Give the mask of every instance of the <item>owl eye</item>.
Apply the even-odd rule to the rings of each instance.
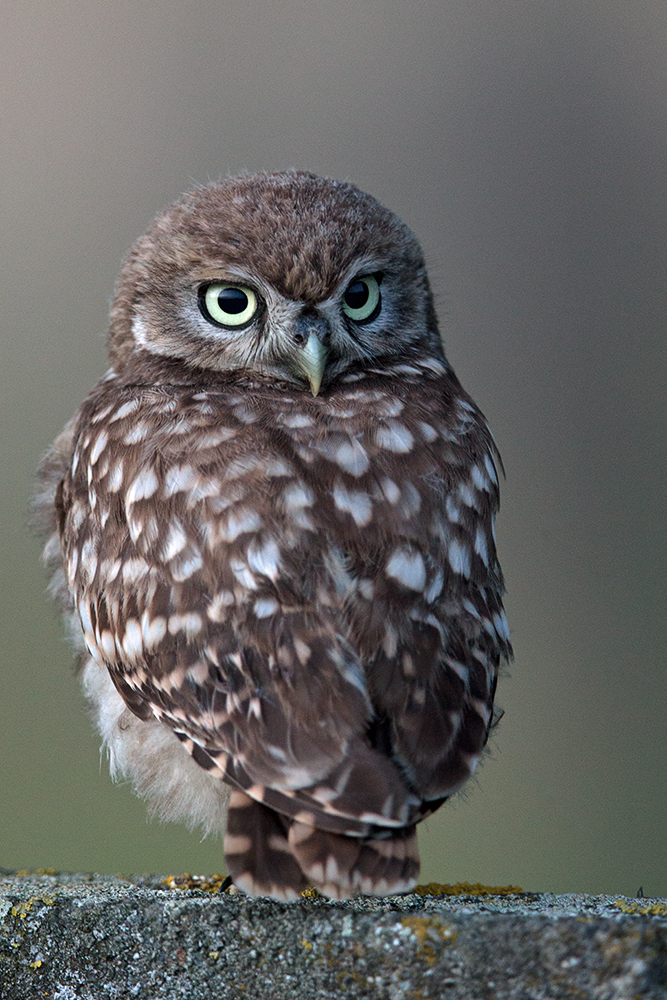
[[[380,279],[372,274],[355,279],[347,288],[344,294],[342,307],[344,314],[357,323],[366,323],[376,318],[380,311],[381,306]]]
[[[202,286],[199,291],[199,308],[205,318],[217,326],[228,327],[240,327],[246,325],[255,315],[259,306],[258,296],[250,287],[221,282],[214,282]]]

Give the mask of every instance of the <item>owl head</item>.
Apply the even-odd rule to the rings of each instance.
[[[206,374],[240,371],[260,379],[287,383],[317,395],[344,375],[428,354],[443,356],[422,250],[413,234],[397,216],[350,183],[326,179],[301,171],[280,173],[245,174],[202,187],[183,197],[160,215],[128,254],[117,287],[111,315],[110,354],[115,371],[140,377],[142,368],[159,359],[163,379],[183,380],[184,368]]]

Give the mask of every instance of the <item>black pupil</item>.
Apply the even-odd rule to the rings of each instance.
[[[248,298],[245,292],[238,288],[230,287],[222,290],[218,296],[218,304],[222,311],[233,315],[237,315],[243,312],[248,306]]]
[[[369,297],[369,290],[366,282],[359,280],[350,285],[347,290],[344,297],[348,307],[354,310],[358,310],[367,304]]]

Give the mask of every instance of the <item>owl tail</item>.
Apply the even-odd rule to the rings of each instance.
[[[266,895],[285,900],[294,900],[311,885],[330,898],[341,899],[361,894],[384,895],[408,891],[415,886],[419,870],[419,858],[415,826],[410,826],[391,833],[384,839],[358,838],[326,832],[283,816],[235,789],[230,798],[225,843],[225,855],[229,873],[237,886],[251,895]]]

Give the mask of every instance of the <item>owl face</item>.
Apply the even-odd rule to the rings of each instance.
[[[341,377],[416,351],[441,350],[433,314],[431,295],[419,245],[407,227],[392,213],[351,185],[294,172],[227,180],[188,195],[158,219],[130,253],[122,274],[112,315],[111,354],[117,370],[148,355],[166,357],[196,369],[220,372],[240,369],[260,377],[299,385],[315,395]]]

